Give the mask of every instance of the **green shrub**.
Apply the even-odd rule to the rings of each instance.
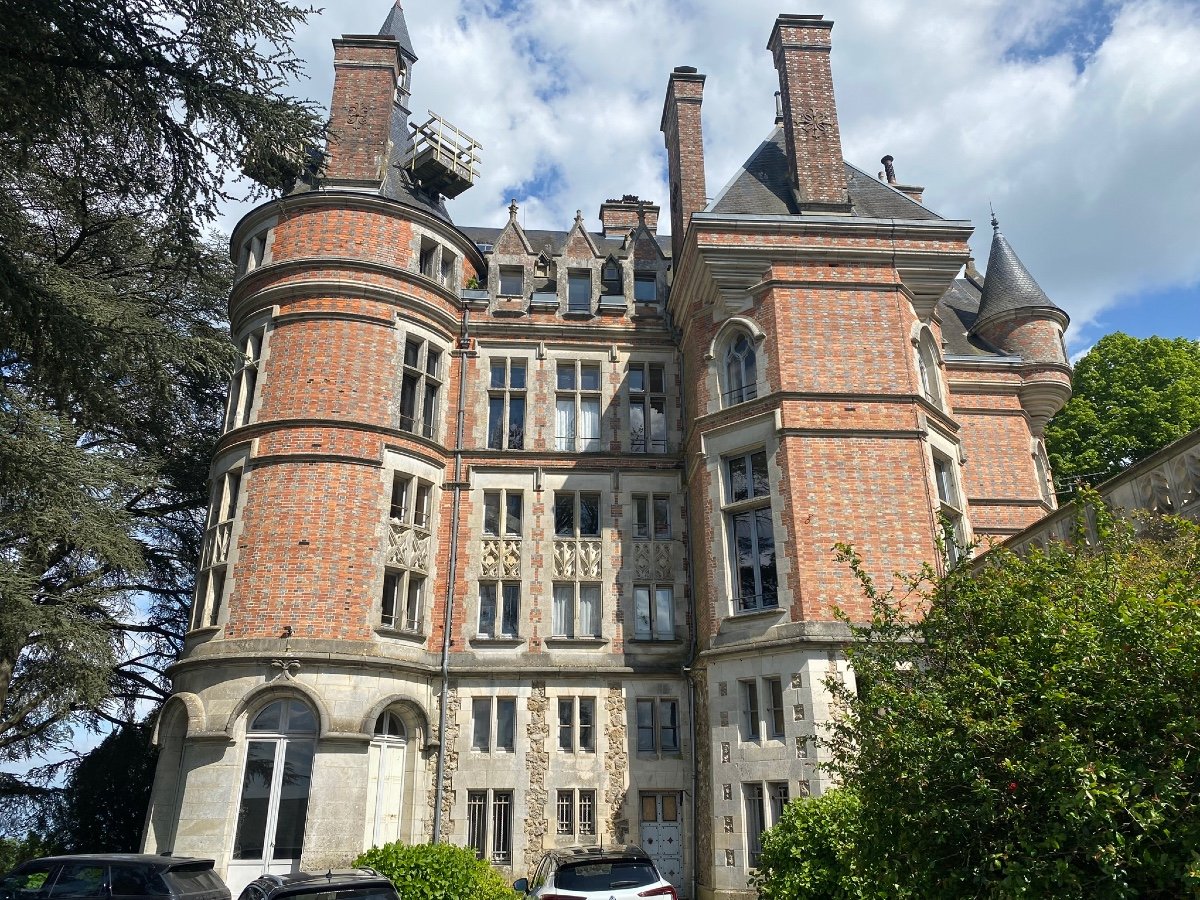
[[[501,874],[484,861],[477,859],[472,850],[447,844],[424,844],[411,846],[396,842],[368,850],[354,861],[354,866],[369,866],[392,881],[403,900],[514,900],[518,896],[505,881]]]

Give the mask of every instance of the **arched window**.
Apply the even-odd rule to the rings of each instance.
[[[317,719],[311,708],[299,699],[280,699],[270,703],[255,714],[248,728],[246,758],[233,854],[239,876],[268,873],[286,874],[297,870],[302,850],[317,730]]]
[[[367,819],[365,838],[366,846],[378,846],[404,839],[403,827],[406,785],[409,780],[407,745],[407,729],[403,720],[397,712],[389,709],[379,714],[374,727],[374,734],[369,750],[368,773]]]
[[[938,358],[930,335],[927,330],[922,335],[918,343],[917,352],[917,362],[922,394],[928,401],[940,409],[944,408],[944,404],[939,373]]]
[[[740,332],[730,342],[725,352],[724,361],[725,382],[723,394],[723,406],[729,406],[757,398],[757,361],[753,341],[746,333]]]

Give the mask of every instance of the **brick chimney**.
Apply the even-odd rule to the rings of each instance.
[[[819,15],[779,15],[768,43],[779,76],[782,114],[790,176],[800,212],[823,213],[849,213],[850,209],[830,63],[832,22]]]
[[[691,66],[677,66],[669,79],[660,129],[663,133],[668,156],[673,258],[678,260],[686,230],[693,215],[704,208],[707,202],[706,194],[701,109],[705,77]]]
[[[656,233],[660,207],[652,203],[641,200],[637,195],[627,194],[620,199],[608,199],[601,205],[599,215],[604,237],[621,237],[633,231],[639,223],[639,210],[643,211],[647,228],[652,234]]]
[[[391,36],[343,35],[341,39],[333,40],[335,77],[331,107],[329,157],[325,171],[327,183],[378,187],[385,175],[384,168],[389,152],[389,138],[398,78],[402,71],[399,43]]]

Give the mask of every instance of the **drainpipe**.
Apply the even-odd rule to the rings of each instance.
[[[448,570],[444,609],[443,641],[441,659],[441,679],[434,819],[431,843],[440,843],[446,754],[447,711],[449,687],[449,660],[450,656],[455,577],[457,564],[458,538],[462,492],[463,446],[465,423],[467,356],[469,345],[469,309],[463,309],[459,341],[459,381],[454,452],[453,492]]]

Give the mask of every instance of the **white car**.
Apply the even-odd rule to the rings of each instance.
[[[541,859],[531,878],[517,880],[513,886],[517,892],[533,900],[637,900],[641,898],[659,898],[663,900],[678,900],[676,889],[661,875],[648,855],[637,846],[600,847],[590,846],[549,850]]]

